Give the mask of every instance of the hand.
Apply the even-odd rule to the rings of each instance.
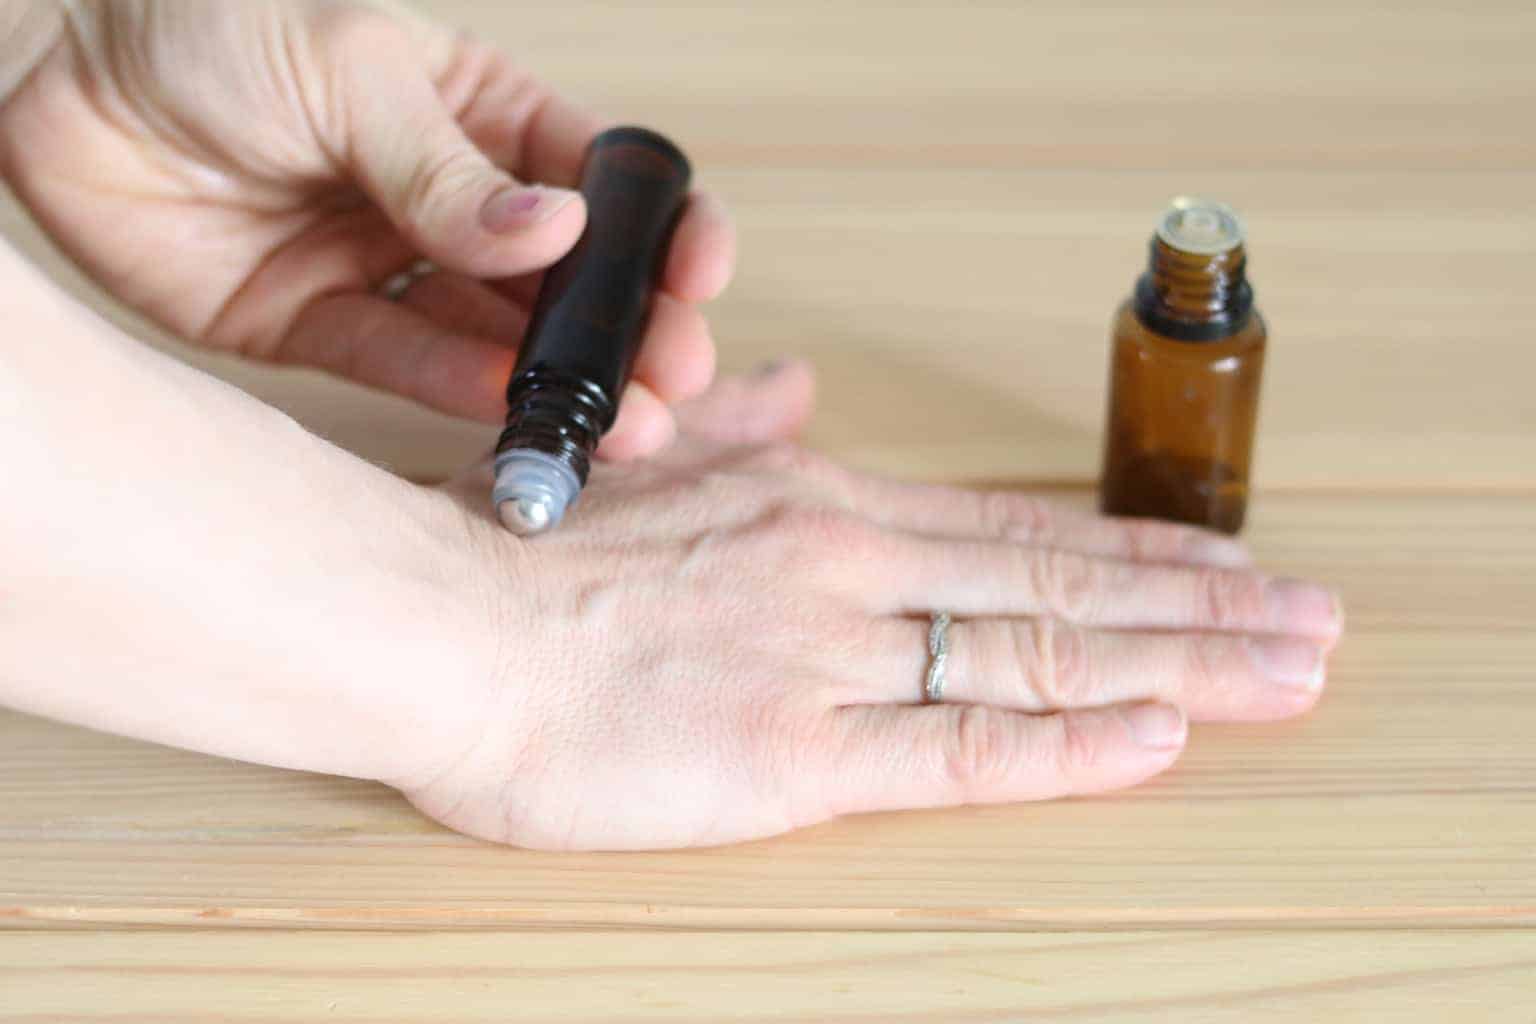
[[[583,203],[573,191],[585,145],[604,124],[555,95],[503,55],[395,8],[362,3],[282,2],[254,4],[97,0],[69,7],[70,28],[0,109],[0,164],[17,192],[65,250],[117,296],[184,337],[258,358],[318,366],[459,415],[497,422],[505,412],[503,393],[541,271],[571,247],[585,222]],[[676,235],[634,381],[601,454],[621,458],[655,450],[669,441],[674,429],[668,404],[703,391],[713,373],[713,344],[697,305],[721,291],[731,274],[734,238],[722,206],[703,194],[693,196]],[[443,269],[415,284],[396,304],[374,295],[375,287],[424,256]]]
[[[546,848],[641,848],[723,843],[774,834],[852,812],[1047,798],[1132,785],[1170,766],[1185,742],[1185,714],[1199,720],[1266,720],[1299,714],[1318,700],[1326,657],[1342,628],[1337,601],[1318,585],[1260,575],[1239,543],[1199,531],[1165,524],[1069,516],[1025,495],[890,483],[847,471],[787,441],[809,412],[811,384],[806,369],[792,364],[766,376],[727,381],[683,411],[683,439],[659,460],[596,469],[590,487],[560,531],[525,544],[488,523],[488,472],[451,486],[480,517],[472,541],[500,584],[499,631],[510,653],[474,720],[476,733],[430,759],[431,769],[395,782],[422,811],[461,831],[503,842]],[[927,662],[928,615],[937,609],[956,616],[944,704],[918,707]]]

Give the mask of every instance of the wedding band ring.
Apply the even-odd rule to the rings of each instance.
[[[387,301],[398,302],[415,282],[435,272],[436,267],[430,260],[416,260],[407,268],[384,279],[375,289],[376,294]]]
[[[950,645],[949,629],[952,623],[951,615],[945,611],[932,615],[928,639],[928,646],[930,659],[923,690],[924,703],[937,703],[942,700]]]

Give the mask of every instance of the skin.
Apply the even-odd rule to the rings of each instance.
[[[630,392],[616,453],[651,458],[603,463],[562,529],[530,542],[511,537],[490,519],[487,465],[435,489],[407,483],[307,433],[278,411],[123,336],[0,245],[9,326],[0,362],[0,463],[15,482],[0,511],[0,701],[26,711],[232,758],[382,780],[449,827],[497,841],[551,849],[649,848],[736,842],[863,811],[1047,798],[1133,785],[1175,762],[1192,720],[1271,721],[1311,709],[1342,626],[1337,600],[1323,587],[1260,573],[1235,541],[1172,525],[1074,516],[1028,495],[893,483],[846,470],[792,440],[812,412],[812,374],[796,361],[702,390],[711,372],[707,332],[683,324],[729,274],[729,231],[713,203],[699,198],[672,258],[667,300],[648,341],[647,389]],[[484,127],[515,105],[507,93],[479,105],[427,38],[475,57],[465,82],[505,81],[501,57],[374,9],[312,4],[161,8],[127,3],[81,9],[75,33],[48,53],[0,112],[7,175],[41,221],[112,290],[186,335],[258,356],[311,361],[465,414],[488,414],[513,353],[503,345],[535,278],[580,229],[579,200],[488,235],[481,214],[507,166],[526,178],[566,180],[594,122],[548,98],[542,115]],[[928,614],[939,607],[956,614],[945,703],[921,705]],[[365,286],[424,252],[455,273],[430,277],[398,306],[372,298]],[[387,118],[347,82],[394,82],[411,53],[423,69],[415,85],[387,86]],[[484,153],[443,161],[431,126],[464,124]]]
[[[116,296],[187,339],[257,358],[319,367],[459,415],[498,424],[505,414],[503,393],[542,270],[571,247],[586,217],[576,186],[585,145],[608,123],[567,103],[503,54],[401,10],[362,4],[113,1],[77,4],[54,44],[8,97],[0,121],[0,170],[60,246]],[[603,454],[620,459],[650,453],[669,443],[675,428],[667,405],[701,393],[713,374],[714,346],[699,306],[726,286],[734,261],[734,231],[721,203],[701,192],[693,196],[678,228],[642,354]],[[377,287],[424,256],[443,270],[411,287],[399,304],[374,295]],[[51,4],[12,3],[3,12],[24,26]],[[16,40],[20,60],[37,48],[30,40]]]

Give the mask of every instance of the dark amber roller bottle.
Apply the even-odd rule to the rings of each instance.
[[[1237,533],[1244,521],[1267,330],[1245,276],[1244,230],[1238,217],[1224,204],[1180,197],[1172,202],[1151,242],[1149,266],[1114,319],[1108,419],[1100,497],[1102,511],[1110,515],[1160,518]]]

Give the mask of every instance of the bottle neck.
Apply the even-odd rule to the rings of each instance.
[[[1252,314],[1253,293],[1245,277],[1246,254],[1242,244],[1216,254],[1191,253],[1176,249],[1157,236],[1151,241],[1148,269],[1137,282],[1134,299],[1135,314],[1145,327],[1160,335],[1182,341],[1217,341],[1242,331]]]
[[[498,456],[513,450],[529,450],[541,452],[564,464],[584,487],[590,468],[590,462],[602,436],[612,425],[616,416],[616,405],[612,397],[589,379],[539,365],[514,374],[507,390],[508,410],[506,424],[495,449]]]

